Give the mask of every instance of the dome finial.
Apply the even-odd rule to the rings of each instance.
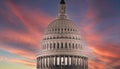
[[[61,0],[60,4],[65,4],[65,1],[63,0]]]
[[[59,14],[58,18],[61,18],[59,19],[63,18],[67,18],[66,13],[66,5],[65,0],[61,0],[60,3]]]

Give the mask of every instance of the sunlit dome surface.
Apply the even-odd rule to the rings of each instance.
[[[60,32],[61,31],[65,31],[63,33],[67,32],[71,32],[78,33],[79,31],[77,25],[75,23],[68,19],[57,19],[53,21],[48,25],[48,27],[46,33],[50,33],[50,31],[55,32],[56,31]]]

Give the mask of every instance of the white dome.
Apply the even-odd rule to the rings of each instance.
[[[82,50],[81,38],[78,27],[77,26],[77,25],[70,20],[66,18],[60,18],[62,19],[57,19],[51,22],[48,26],[47,31],[46,29],[46,34],[44,36],[42,44],[43,48],[42,50],[45,51],[41,54],[48,55],[56,55],[65,54],[63,55],[67,54],[72,55],[72,54],[77,55],[82,55],[81,52],[82,54],[81,50]]]
[[[49,24],[42,41],[42,47],[40,53],[37,58],[37,69],[62,69],[60,68],[65,69],[88,69],[87,62],[88,58],[84,55],[83,50],[82,39],[80,35],[79,30],[77,26],[76,24],[75,26],[75,23],[68,19],[67,20],[66,9],[65,1],[63,0],[61,0],[60,5],[60,7],[58,19],[55,20]]]
[[[63,33],[68,33],[66,32],[71,33],[69,32],[76,34],[74,33],[79,33],[79,31],[77,25],[70,20],[68,19],[57,19],[53,21],[49,24],[46,32],[47,34],[59,32],[61,31]]]
[[[55,28],[61,28],[62,27],[73,28],[77,29],[76,26],[71,20],[67,19],[57,19],[55,20],[51,23],[49,24],[48,28],[52,28],[50,27]]]

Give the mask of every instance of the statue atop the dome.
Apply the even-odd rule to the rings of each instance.
[[[60,4],[65,4],[65,1],[63,0],[61,0]]]
[[[61,0],[60,3],[59,14],[58,18],[62,19],[66,19],[67,18],[66,13],[66,4],[64,0]]]

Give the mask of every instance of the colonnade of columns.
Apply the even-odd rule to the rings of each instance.
[[[74,67],[78,69],[88,69],[88,58],[86,57],[82,57],[84,56],[80,57],[82,56],[46,56],[42,57],[38,57],[37,60],[37,69],[43,69],[48,68],[46,69],[53,68],[54,69],[54,67],[62,67],[60,66],[64,67],[61,69],[65,69],[63,68],[66,67],[69,69],[68,67]]]

